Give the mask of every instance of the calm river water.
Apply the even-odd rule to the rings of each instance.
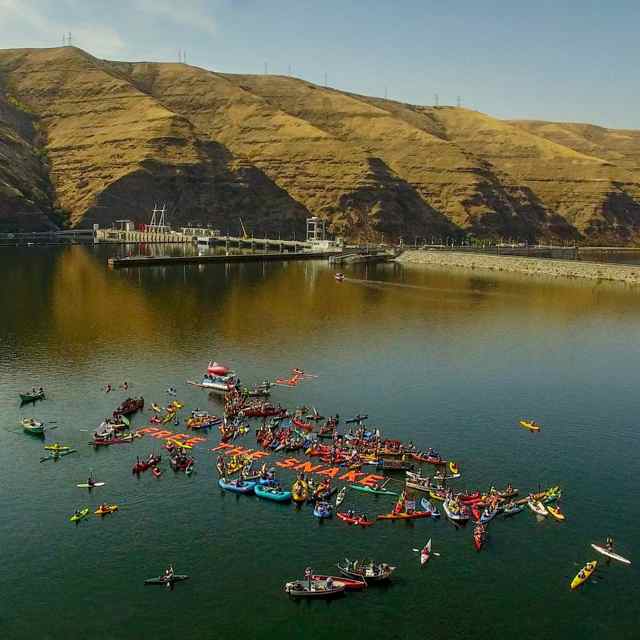
[[[465,637],[574,638],[632,638],[638,634],[638,566],[605,565],[580,592],[571,592],[568,583],[586,561],[596,557],[589,544],[614,535],[619,552],[637,561],[640,506],[637,497],[640,346],[640,294],[623,286],[448,272],[386,264],[347,272],[348,279],[338,284],[326,262],[214,265],[110,271],[106,267],[107,249],[75,246],[0,249],[0,475],[0,540],[1,556],[0,638],[79,638],[128,640],[150,635],[186,639],[237,637],[371,638]],[[199,377],[211,357],[232,365],[246,383],[282,376],[296,366],[319,376],[292,389],[277,388],[272,398],[292,408],[303,402],[345,417],[364,410],[388,437],[411,439],[421,448],[432,446],[460,464],[463,476],[455,485],[472,489],[512,483],[523,492],[560,483],[567,522],[539,521],[529,511],[490,523],[488,549],[475,553],[469,528],[457,530],[445,521],[381,522],[366,530],[354,529],[337,520],[318,523],[309,510],[220,493],[215,466],[216,433],[195,449],[196,471],[190,478],[166,470],[161,478],[130,475],[135,457],[159,449],[159,442],[148,436],[132,444],[95,450],[87,445],[92,429],[124,399],[124,392],[103,393],[102,386],[129,380],[132,393],[162,404],[168,386],[175,385],[185,406],[220,412],[221,406],[184,381]],[[326,574],[343,557],[374,557],[398,566],[393,584],[330,602],[292,602],[281,592],[284,581],[301,575],[308,564]],[[21,432],[17,421],[31,415],[57,426],[48,436],[79,450],[57,462],[38,463],[44,443]],[[192,578],[172,591],[143,586],[144,579],[159,574],[169,561]],[[101,520],[93,515],[76,527],[67,520],[76,507],[118,502],[121,511]],[[372,514],[387,512],[393,501],[351,492],[345,504]],[[44,384],[49,398],[35,407],[19,408],[18,392]],[[414,549],[430,538],[439,555],[421,570]],[[76,487],[92,471],[107,484],[90,495]],[[525,415],[541,422],[544,430],[537,436],[516,426]],[[135,418],[137,427],[147,424],[149,409]],[[240,444],[254,446],[251,433]]]

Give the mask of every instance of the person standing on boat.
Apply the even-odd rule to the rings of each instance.
[[[306,567],[304,575],[308,582],[308,587],[310,591],[311,589],[311,581],[313,573],[312,569],[310,567]]]

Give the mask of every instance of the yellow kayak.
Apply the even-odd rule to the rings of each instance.
[[[69,450],[70,448],[69,446],[65,446],[61,444],[57,443],[56,443],[49,445],[45,445],[44,449],[50,451],[55,452],[59,452]]]
[[[459,473],[459,468],[455,462],[454,461],[450,461],[448,465],[450,472],[454,475],[460,474]]]
[[[598,563],[594,560],[587,563],[579,573],[575,576],[570,585],[572,590],[580,586],[589,579],[594,572]]]
[[[563,521],[566,519],[565,515],[561,512],[559,507],[558,506],[546,505],[547,510],[555,519],[559,521]]]
[[[97,510],[93,513],[98,516],[103,516],[107,514],[112,513],[118,510],[118,506],[114,504],[112,505],[103,505],[99,506]]]
[[[541,426],[536,423],[535,421],[531,420],[521,420],[519,424],[524,428],[529,430],[533,432],[538,432],[541,430]]]

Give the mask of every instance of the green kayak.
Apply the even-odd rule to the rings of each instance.
[[[81,510],[73,515],[69,518],[71,522],[78,522],[83,519],[89,515],[90,510],[87,506]]]
[[[390,495],[395,496],[400,495],[396,492],[394,492],[384,489],[375,489],[367,486],[361,485],[350,485],[350,488],[356,490],[364,492],[369,493],[380,495]]]

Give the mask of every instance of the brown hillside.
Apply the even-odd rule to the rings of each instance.
[[[611,130],[589,125],[502,121],[466,109],[421,107],[336,91],[290,77],[221,74],[182,64],[110,62],[99,60],[78,49],[69,48],[0,50],[0,229],[42,228],[67,221],[72,226],[103,225],[121,217],[146,222],[154,202],[167,202],[173,225],[191,221],[237,231],[239,216],[255,233],[302,232],[307,215],[326,217],[333,232],[353,238],[443,237],[469,232],[479,236],[618,242],[637,241],[640,229],[640,132]]]

